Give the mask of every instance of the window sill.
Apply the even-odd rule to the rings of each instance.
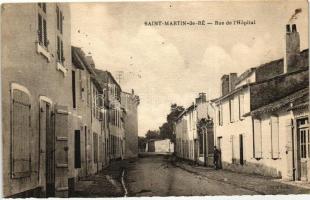
[[[49,63],[51,60],[51,56],[47,49],[41,45],[40,46],[39,42],[36,42],[37,46],[37,53],[38,53],[44,56],[48,61]]]
[[[62,72],[63,72],[64,76],[68,75],[67,74],[68,69],[63,66],[64,65],[58,62],[57,63],[57,70],[58,70]]]

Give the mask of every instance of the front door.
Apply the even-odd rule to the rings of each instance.
[[[308,181],[307,180],[307,176],[309,172],[308,173],[307,166],[307,162],[309,162],[310,160],[310,140],[309,129],[308,118],[303,118],[305,119],[301,119],[297,120],[298,129],[297,130],[297,160],[298,176],[298,180]]]

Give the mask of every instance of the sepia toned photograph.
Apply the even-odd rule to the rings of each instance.
[[[1,189],[3,198],[49,198],[168,197],[268,195],[310,195],[309,76],[309,6],[307,0],[255,0],[247,1],[221,0],[201,1],[128,1],[76,2],[31,2],[15,3],[5,2],[1,4],[1,80]]]

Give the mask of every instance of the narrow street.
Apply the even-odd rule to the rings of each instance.
[[[78,182],[74,196],[77,197],[101,197],[126,196],[140,196],[194,196],[217,195],[251,195],[274,194],[309,194],[310,190],[283,183],[270,178],[254,175],[240,174],[224,170],[215,170],[210,168],[206,168],[198,166],[191,166],[183,162],[174,162],[171,156],[151,156],[128,161],[128,160],[114,162],[104,171],[85,180]]]

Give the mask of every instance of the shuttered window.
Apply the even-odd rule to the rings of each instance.
[[[233,99],[230,99],[229,102],[229,107],[230,121],[231,123],[234,122],[234,103]]]
[[[279,124],[278,117],[276,116],[271,116],[270,120],[271,130],[271,148],[272,158],[275,159],[279,158]]]
[[[245,95],[241,94],[239,96],[239,119],[242,120],[243,119],[244,111],[244,96]]]
[[[262,141],[261,124],[261,120],[259,119],[253,119],[253,156],[258,159],[262,158]]]
[[[37,29],[38,35],[38,41],[41,46],[48,47],[47,29],[47,22],[46,7],[46,3],[38,3],[38,31]]]
[[[57,37],[57,60],[58,62],[63,64],[65,60],[64,55],[63,38],[63,18],[64,20],[63,14],[59,6],[56,6],[56,10],[57,30],[58,30]]]
[[[222,104],[219,104],[218,109],[219,109],[218,112],[218,118],[219,126],[222,126],[223,124],[223,111]]]
[[[11,126],[12,124],[11,141],[11,170],[12,178],[20,178],[30,176],[31,170],[31,153],[30,149],[31,129],[31,107],[30,98],[28,94],[20,90],[14,89],[12,92],[12,121]]]

